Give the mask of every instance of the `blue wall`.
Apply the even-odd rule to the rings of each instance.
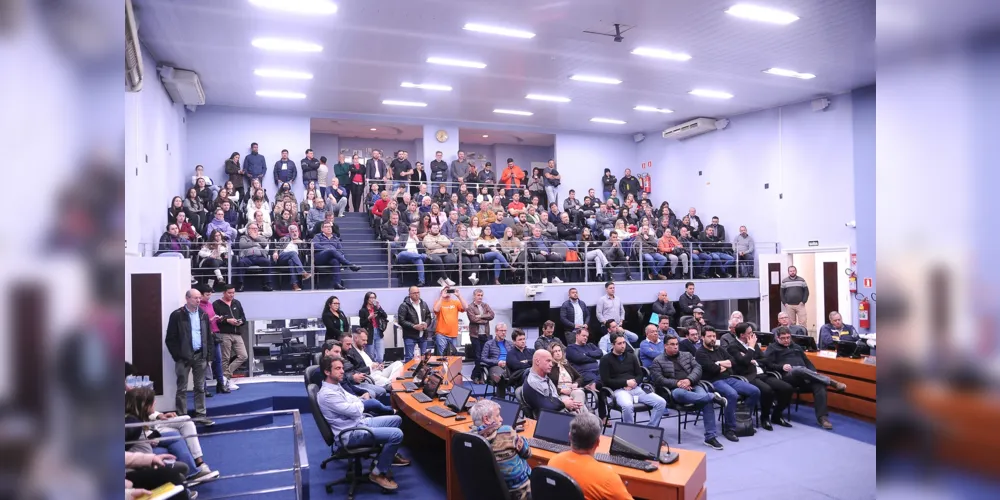
[[[877,283],[876,272],[876,157],[876,86],[870,86],[852,91],[853,113],[853,146],[855,211],[857,224],[856,235],[856,252],[858,256],[857,271],[859,292],[869,297],[876,292]],[[873,285],[871,289],[864,288],[863,279],[867,277],[872,278]],[[870,314],[871,322],[870,331],[875,331],[875,314]],[[855,309],[858,301],[854,301]]]

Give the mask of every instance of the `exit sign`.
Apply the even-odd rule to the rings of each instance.
[[[819,246],[819,241],[817,240],[811,240],[809,241],[808,242],[808,246],[813,247]]]
[[[872,278],[868,277],[867,277],[863,279],[863,286],[866,288],[872,288]]]

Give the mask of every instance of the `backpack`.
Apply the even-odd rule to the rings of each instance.
[[[756,432],[753,419],[753,410],[742,401],[737,404],[735,415],[735,434],[739,437],[753,436]]]

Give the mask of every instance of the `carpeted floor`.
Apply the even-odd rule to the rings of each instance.
[[[836,430],[824,431],[816,424],[812,408],[804,406],[792,414],[793,429],[779,428],[773,432],[761,431],[755,436],[733,443],[719,439],[727,448],[721,452],[702,445],[702,426],[690,426],[682,432],[682,448],[704,451],[708,458],[708,491],[712,498],[755,499],[858,499],[875,497],[875,425],[835,414],[830,415]],[[203,439],[206,461],[225,475],[290,468],[292,464],[292,435],[290,429],[220,435]],[[410,499],[439,499],[445,496],[443,443],[430,439],[418,449],[404,448],[403,453],[414,458],[414,465],[396,470],[395,477],[400,486],[398,494]],[[343,476],[345,465],[332,461],[324,471],[317,465],[330,455],[311,416],[303,413],[303,427],[311,467],[307,477],[311,498],[328,498],[322,485]],[[276,404],[304,394],[303,384],[287,382],[245,383],[241,381],[241,389],[229,395],[208,399],[210,412],[252,404],[258,398],[274,397]],[[198,487],[200,497],[205,499],[265,488],[276,488],[293,484],[291,472],[279,474],[223,480]],[[668,442],[676,446],[676,422],[672,419],[662,422]],[[363,484],[357,498],[382,498],[380,490]],[[291,491],[264,495],[259,498],[295,498]],[[271,426],[289,425],[290,417],[277,417]],[[343,498],[347,487],[339,486],[329,498]]]

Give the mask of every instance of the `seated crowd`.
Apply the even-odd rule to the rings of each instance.
[[[601,198],[593,187],[580,200],[573,188],[560,200],[561,175],[553,160],[528,174],[510,158],[499,173],[486,161],[481,169],[461,151],[449,166],[436,151],[429,178],[421,161],[411,164],[406,151],[398,151],[388,165],[377,150],[363,164],[356,154],[348,162],[342,153],[332,168],[309,148],[297,166],[285,149],[272,171],[275,193],[264,187],[268,167],[255,142],[246,158],[235,152],[225,162],[226,183],[218,186],[198,164],[186,195],[173,197],[167,212],[168,223],[154,254],[189,257],[200,275],[217,282],[231,281],[242,288],[244,270],[253,266],[265,275],[264,291],[273,289],[273,272],[288,274],[294,291],[312,276],[308,268],[331,266],[334,288],[344,288],[339,272],[344,267],[358,270],[343,253],[343,236],[334,219],[352,210],[369,214],[375,238],[387,243],[394,264],[413,267],[417,285],[458,282],[495,284],[524,281],[526,272],[528,282],[558,282],[580,278],[575,271],[586,268],[593,281],[612,279],[614,268],[622,267],[627,281],[641,268],[641,279],[667,279],[753,276],[755,244],[744,225],[731,240],[717,216],[705,225],[694,207],[678,218],[665,200],[656,207],[629,168],[619,181],[608,168],[601,179]],[[296,194],[299,168],[303,190]],[[231,264],[233,276],[225,276]]]

